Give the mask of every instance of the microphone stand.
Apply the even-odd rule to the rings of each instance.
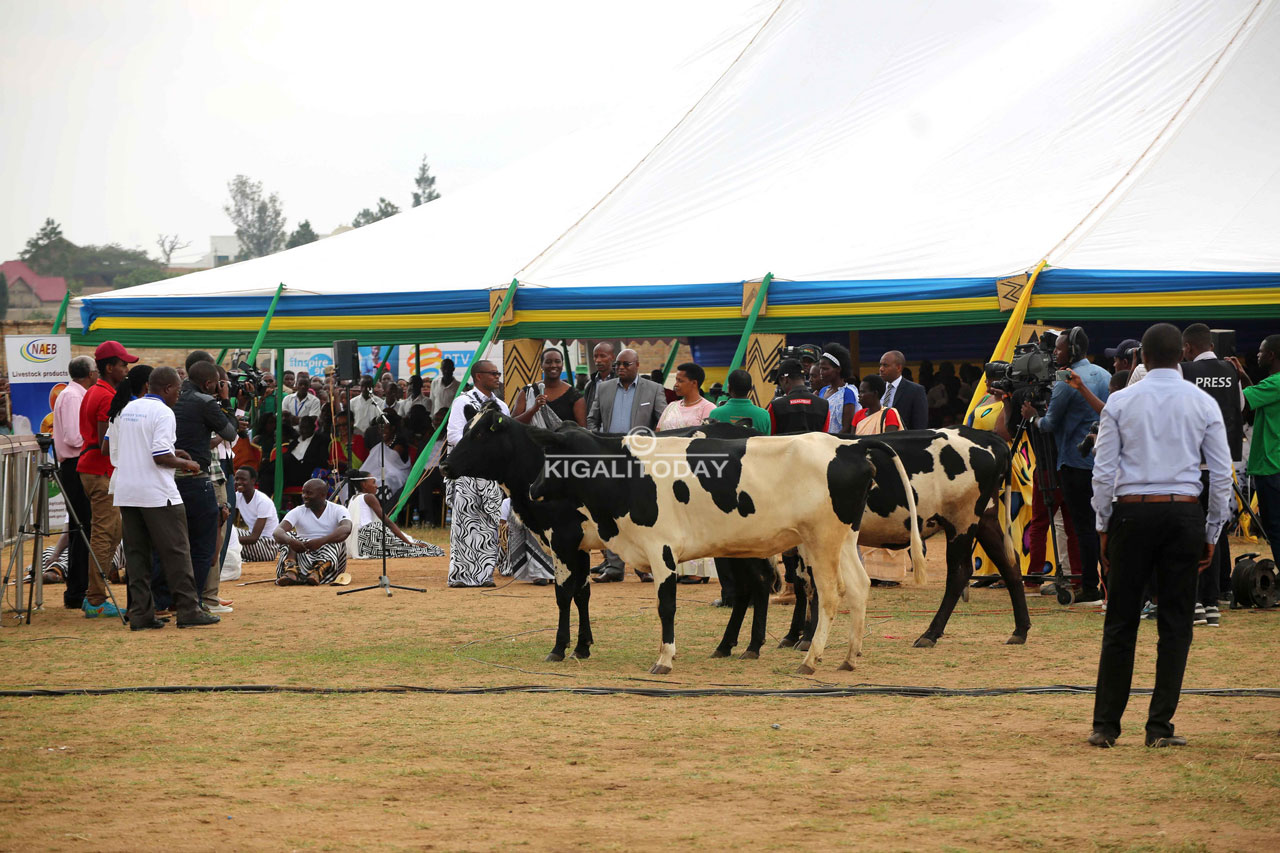
[[[381,521],[381,573],[378,583],[358,588],[337,591],[338,596],[369,590],[380,589],[386,592],[387,598],[392,595],[392,589],[421,592],[425,593],[427,589],[398,585],[390,583],[387,571],[387,553],[386,542],[387,530],[390,520],[387,516],[385,507],[379,498],[379,504],[384,512]],[[388,449],[384,439],[380,456],[379,492],[385,487],[385,455]],[[387,423],[385,413],[381,413],[374,419],[374,423]],[[356,534],[358,543],[358,530]]]

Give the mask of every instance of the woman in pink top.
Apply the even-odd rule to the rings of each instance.
[[[702,424],[716,405],[701,396],[701,387],[706,375],[704,369],[695,363],[690,362],[678,365],[674,387],[680,402],[674,402],[666,406],[657,425],[657,432]],[[705,583],[712,577],[716,577],[713,558],[704,558],[677,564],[678,583]]]

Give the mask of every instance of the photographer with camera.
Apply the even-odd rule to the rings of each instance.
[[[1100,416],[1069,381],[1073,372],[1077,374],[1094,397],[1103,402],[1107,400],[1110,375],[1105,369],[1091,363],[1087,357],[1088,339],[1081,327],[1074,327],[1067,333],[1058,336],[1053,351],[1054,362],[1059,367],[1047,407],[1042,414],[1030,400],[1022,402],[1021,414],[1045,433],[1053,436],[1057,450],[1057,470],[1065,504],[1069,512],[1080,552],[1081,595],[1075,599],[1082,604],[1103,601],[1098,570],[1100,544],[1094,525],[1095,517],[1091,503],[1093,458],[1082,453],[1079,446]]]
[[[194,353],[188,357],[187,375],[172,410],[176,421],[176,447],[197,463],[198,470],[175,472],[175,481],[185,509],[190,546],[190,555],[197,592],[202,594],[217,555],[217,535],[221,511],[210,474],[213,463],[213,437],[234,441],[240,429],[247,428],[246,422],[233,420],[218,402],[219,375],[217,366],[210,360],[191,361],[201,353]]]

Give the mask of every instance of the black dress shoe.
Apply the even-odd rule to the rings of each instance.
[[[653,583],[654,581],[651,573],[648,573],[637,571],[636,574],[639,579],[642,583]],[[620,581],[622,578],[619,578]]]
[[[1172,735],[1170,736],[1148,739],[1145,746],[1153,748],[1178,747],[1187,745],[1187,739],[1182,736]]]
[[[1114,746],[1116,738],[1099,731],[1093,731],[1088,738],[1088,743],[1093,746],[1100,748],[1110,748]]]
[[[621,572],[617,572],[605,571],[592,578],[592,582],[601,583],[622,582],[624,578]]]
[[[179,616],[177,623],[178,628],[196,627],[216,624],[220,621],[220,617],[214,614],[208,613],[202,610],[198,610],[194,613],[185,617]]]
[[[496,587],[496,582],[490,580],[478,585],[479,587],[484,588],[489,588]]]
[[[597,565],[590,568],[590,573],[596,575],[604,573],[608,568],[607,563],[602,563]]]
[[[165,621],[154,618],[150,622],[134,625],[136,624],[130,624],[130,631],[136,631],[152,629],[160,629],[165,627]]]
[[[537,578],[532,581],[532,585],[539,586],[544,586],[548,585],[551,581],[546,578]]]

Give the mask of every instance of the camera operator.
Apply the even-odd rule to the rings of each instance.
[[[1046,412],[1041,416],[1031,402],[1024,402],[1020,411],[1025,419],[1033,419],[1037,427],[1054,438],[1057,449],[1057,468],[1064,499],[1076,536],[1081,558],[1080,567],[1082,592],[1077,601],[1083,603],[1102,601],[1098,571],[1099,539],[1094,526],[1095,518],[1091,504],[1093,457],[1082,454],[1079,446],[1100,416],[1066,380],[1073,370],[1097,399],[1106,402],[1110,373],[1087,360],[1088,339],[1082,329],[1076,327],[1058,337],[1053,352],[1055,362],[1059,367],[1058,380],[1053,386]]]
[[[1266,336],[1261,343],[1258,354],[1258,366],[1264,377],[1257,384],[1249,385],[1244,389],[1245,400],[1255,416],[1247,470],[1252,479],[1259,504],[1262,525],[1274,555],[1280,547],[1280,483],[1280,334]],[[1247,377],[1238,359],[1231,361],[1244,382]]]
[[[211,434],[231,442],[237,438],[238,430],[247,427],[245,423],[232,420],[217,401],[219,376],[217,366],[210,361],[201,360],[190,364],[173,409],[176,422],[176,446],[200,466],[196,472],[180,471],[175,474],[175,481],[185,509],[190,545],[190,555],[197,593],[203,593],[217,553],[216,540],[220,514],[220,509],[210,474],[213,463]]]

